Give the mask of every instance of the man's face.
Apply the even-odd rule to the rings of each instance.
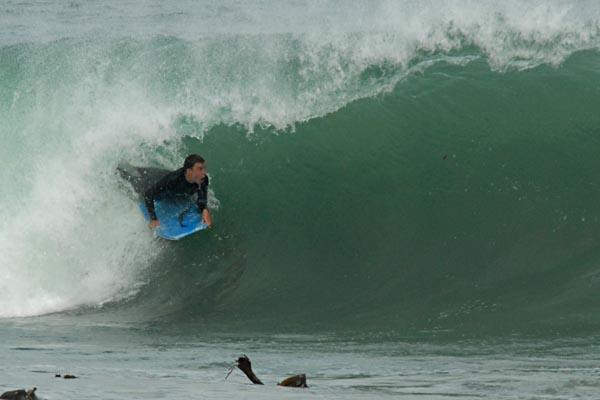
[[[192,172],[192,176],[191,177],[192,181],[193,181],[199,184],[205,176],[206,172],[205,163],[195,163],[193,167],[191,168]]]

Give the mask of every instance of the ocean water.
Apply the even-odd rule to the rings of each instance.
[[[597,397],[600,392],[600,201],[600,4],[595,1],[233,1],[5,1],[0,4],[0,362],[0,391],[36,386],[44,399],[181,398],[419,398],[569,399]],[[154,238],[140,215],[132,189],[114,173],[119,162],[176,169],[189,152],[207,158],[215,228],[174,243]],[[238,370],[225,380],[227,371],[239,354],[247,354],[265,386],[252,386]],[[309,390],[275,387],[278,381],[297,372],[307,374]],[[55,379],[55,372],[76,374],[77,380]]]

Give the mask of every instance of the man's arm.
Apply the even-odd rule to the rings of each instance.
[[[169,176],[167,175],[160,180],[155,184],[146,190],[144,194],[144,202],[151,220],[154,221],[158,221],[155,211],[155,207],[154,202],[155,198],[162,192],[166,190],[169,180]]]
[[[200,186],[198,190],[198,197],[197,204],[200,215],[201,214],[204,221],[209,227],[212,225],[212,220],[208,208],[208,204],[207,197],[208,193],[209,177],[205,176],[204,180]]]
[[[154,187],[152,187],[145,191],[144,197],[145,205],[146,207],[151,220],[157,220],[157,217],[155,211],[154,203],[154,199],[157,193]]]

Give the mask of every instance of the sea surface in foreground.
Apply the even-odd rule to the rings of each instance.
[[[3,363],[0,387],[9,388],[37,386],[40,397],[51,399],[118,399],[122,398],[161,399],[188,398],[209,399],[246,398],[251,399],[312,398],[335,399],[393,398],[460,399],[492,398],[497,399],[557,399],[594,398],[600,392],[600,351],[597,337],[544,339],[518,338],[495,340],[464,340],[419,342],[411,338],[386,338],[378,335],[349,337],[337,334],[306,335],[216,334],[181,334],[171,329],[161,332],[155,328],[145,329],[104,325],[73,324],[55,321],[43,326],[27,321],[15,321],[0,328],[3,341],[0,352]],[[238,369],[225,380],[226,373],[241,353],[250,356],[256,375],[265,382],[264,386],[251,384]],[[309,389],[279,388],[275,383],[295,373],[307,373]],[[55,373],[74,374],[79,377],[71,381],[54,377]]]

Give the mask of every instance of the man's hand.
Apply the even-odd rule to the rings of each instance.
[[[212,227],[212,219],[210,213],[208,209],[204,209],[202,213],[202,217],[205,224],[210,228]]]
[[[160,224],[161,223],[157,220],[151,220],[151,222],[149,224],[149,228],[153,229],[159,226]]]

